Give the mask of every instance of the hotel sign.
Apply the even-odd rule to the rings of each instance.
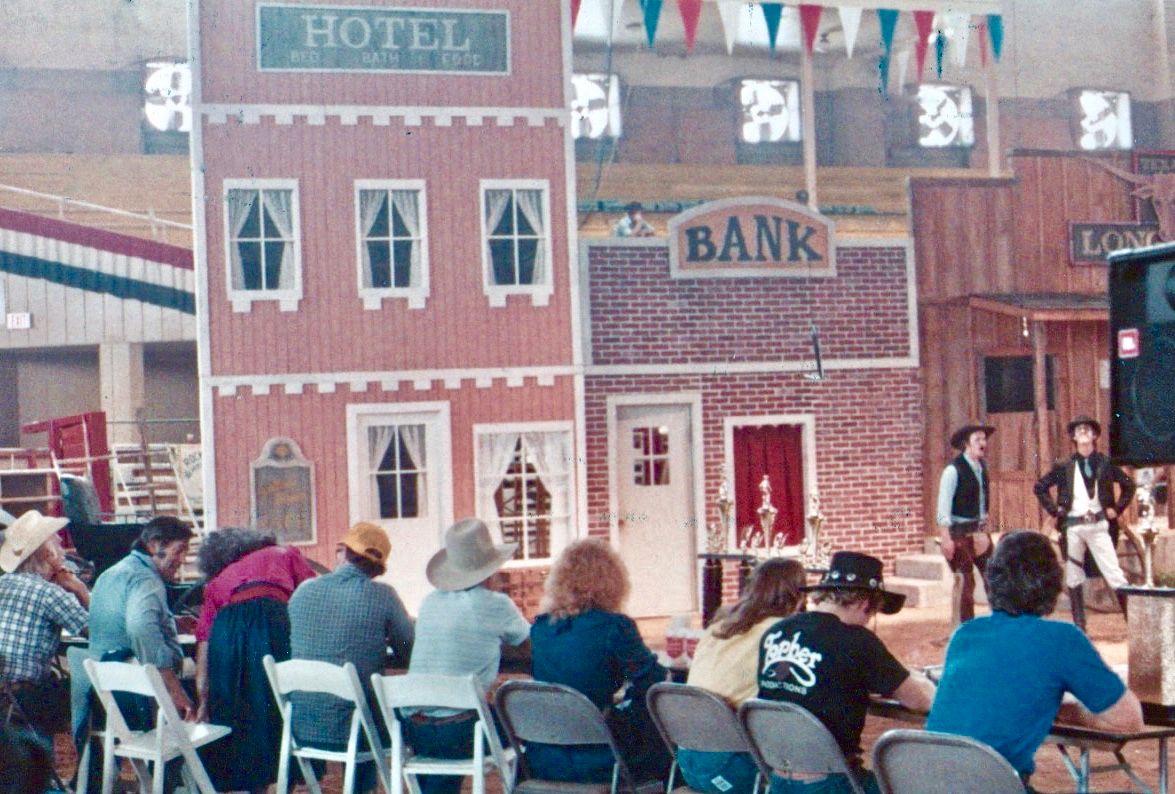
[[[1070,260],[1073,265],[1105,265],[1108,254],[1118,250],[1148,246],[1160,243],[1158,224],[1112,223],[1070,223]]]
[[[798,203],[770,197],[753,197],[708,202],[674,217],[669,222],[670,267],[672,278],[719,278],[764,276],[787,277],[835,276],[835,245],[833,224],[829,219]]]
[[[374,72],[508,75],[510,71],[509,12],[432,9],[265,4],[257,6],[258,67],[262,71]]]

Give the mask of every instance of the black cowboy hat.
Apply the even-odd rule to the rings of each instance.
[[[849,590],[880,593],[884,596],[879,610],[884,614],[894,614],[901,610],[907,597],[903,594],[885,590],[882,575],[883,566],[880,560],[870,555],[851,551],[838,551],[833,555],[829,569],[818,584],[806,587],[810,591]]]
[[[626,204],[625,209],[628,213],[639,211],[643,211],[643,205],[639,202],[633,201]]]
[[[952,448],[961,450],[965,447],[970,435],[975,432],[982,431],[990,437],[997,429],[993,426],[976,423],[970,423],[956,430],[950,437],[950,444]]]
[[[1094,433],[1095,438],[1100,437],[1101,431],[1101,426],[1098,421],[1087,415],[1082,414],[1076,416],[1068,423],[1067,428],[1069,436],[1072,436],[1076,428],[1081,425],[1087,425],[1091,427]]]

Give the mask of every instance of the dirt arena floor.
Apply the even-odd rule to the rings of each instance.
[[[942,663],[949,634],[949,614],[946,608],[907,609],[895,616],[879,618],[875,630],[891,650],[911,668]],[[1127,661],[1126,628],[1120,613],[1094,613],[1090,615],[1090,635],[1106,660],[1110,665],[1123,664]],[[1036,755],[1037,771],[1031,781],[1039,792],[1074,792],[1075,784],[1062,762],[1057,747],[1046,745]],[[1127,746],[1125,756],[1138,775],[1152,787],[1157,785],[1158,751],[1156,742],[1139,742]],[[1118,771],[1094,776],[1090,790],[1094,792],[1116,792],[1137,791],[1126,776]],[[879,735],[888,729],[912,726],[870,716],[862,744],[868,750]],[[75,764],[74,752],[63,737],[59,737],[57,748],[59,768],[66,779],[72,776]],[[641,621],[641,629],[652,648],[662,647],[666,621]],[[329,794],[339,794],[341,787],[341,772],[332,765],[323,784],[323,791]],[[1095,766],[1113,762],[1110,753],[1094,751],[1090,765]],[[126,770],[123,781],[126,791],[136,791],[132,774]],[[500,788],[494,780],[487,787],[487,794],[500,794]],[[1057,613],[1056,618],[1067,619],[1068,613]],[[470,791],[468,781],[463,792]],[[97,790],[97,785],[92,783],[91,790]]]

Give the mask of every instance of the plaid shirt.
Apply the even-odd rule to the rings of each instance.
[[[38,575],[29,573],[11,573],[0,577],[0,674],[8,682],[39,682],[48,675],[50,664],[59,647],[62,628],[73,634],[81,633],[87,625],[87,612],[72,594]]]

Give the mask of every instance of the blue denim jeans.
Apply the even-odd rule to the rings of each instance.
[[[717,752],[706,752],[682,748],[677,751],[677,762],[683,778],[690,788],[706,794],[751,794],[758,770],[749,753]]]
[[[438,724],[417,723],[409,719],[402,720],[405,741],[417,754],[440,758],[470,758],[473,753],[473,728],[478,717],[472,716],[466,719]],[[453,775],[422,775],[417,777],[422,794],[459,794],[464,778]]]
[[[819,780],[810,781],[786,779],[772,774],[770,786],[770,794],[855,794],[846,776],[838,774],[833,774]],[[872,773],[866,770],[862,770],[857,779],[863,790],[868,794],[880,794],[880,789]]]

